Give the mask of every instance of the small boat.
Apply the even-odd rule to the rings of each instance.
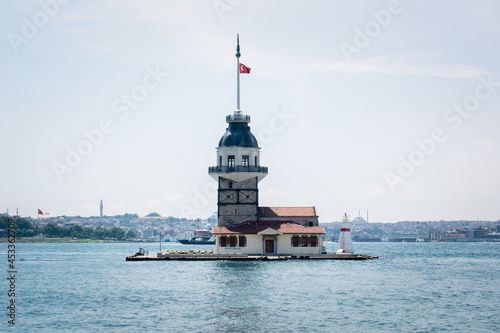
[[[193,237],[190,239],[179,239],[178,242],[182,244],[201,245],[215,244],[215,240],[214,240],[209,237]]]
[[[213,236],[211,232],[207,230],[200,230],[198,229],[194,236],[190,239],[178,239],[178,242],[182,244],[201,245],[215,244],[215,239],[213,239]]]

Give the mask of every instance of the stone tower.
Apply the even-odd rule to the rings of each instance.
[[[220,140],[217,150],[217,166],[209,167],[209,173],[214,179],[218,181],[218,226],[230,226],[247,221],[257,221],[258,211],[258,183],[267,175],[268,171],[267,167],[260,166],[260,150],[256,139],[250,131],[248,124],[250,121],[250,116],[244,115],[239,111],[235,111],[233,115],[226,116],[226,120],[229,125],[225,133]]]
[[[209,173],[218,183],[218,227],[230,226],[247,221],[257,221],[258,213],[258,184],[268,173],[267,167],[260,166],[260,150],[256,139],[249,129],[250,116],[243,114],[240,108],[239,73],[249,73],[250,69],[239,63],[240,51],[238,35],[237,51],[236,55],[237,61],[237,108],[232,115],[227,115],[226,120],[228,126],[217,147],[217,165],[209,168]]]

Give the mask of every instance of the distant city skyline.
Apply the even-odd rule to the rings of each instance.
[[[76,2],[41,0],[1,2],[0,11],[5,14],[0,23],[3,53],[0,110],[4,139],[0,143],[0,212],[19,210],[21,216],[36,217],[39,208],[53,216],[99,216],[102,197],[106,215],[159,213],[164,216],[207,218],[217,209],[216,184],[208,174],[208,167],[214,165],[215,148],[226,127],[225,117],[236,108],[236,33],[240,34],[241,62],[253,70],[241,78],[241,110],[252,118],[250,125],[261,147],[261,163],[269,168],[269,174],[259,185],[259,206],[315,206],[320,222],[337,221],[347,211],[352,218],[368,209],[370,222],[462,220],[499,221],[500,153],[500,94],[499,57],[500,3],[493,1],[369,1],[177,2],[147,1]]]
[[[90,218],[94,217],[105,218],[113,218],[114,216],[118,216],[126,214],[137,214],[138,218],[145,217],[151,214],[158,214],[155,210],[141,215],[134,212],[119,213],[111,215],[107,215],[103,214],[104,205],[102,205],[102,198],[98,214],[81,215],[82,219],[83,218]],[[366,223],[390,223],[386,221],[370,221],[368,211],[364,217],[358,209],[358,214],[353,214],[347,213],[350,222],[356,224],[357,222]],[[445,220],[441,219],[439,220],[402,220],[394,221],[391,223],[399,222],[451,222],[465,221],[474,222],[499,222],[500,219],[494,220],[478,220],[480,219],[470,220],[461,219],[455,220]],[[210,216],[192,218],[189,220],[195,220],[197,219],[206,220],[217,216],[217,210]],[[327,221],[323,221],[322,223],[329,223],[334,222],[341,223],[345,215],[339,216],[339,218]],[[56,219],[62,216],[50,216],[48,212],[41,214],[42,218],[52,219]],[[26,217],[33,217],[28,214],[25,215],[19,214],[19,210],[17,207],[15,216]],[[176,218],[183,218],[176,216],[159,214],[159,216],[165,218],[170,216]],[[76,217],[80,215],[74,215],[68,214],[63,216],[69,217]],[[0,213],[10,215],[8,208],[5,213]],[[40,219],[40,216],[36,217]]]

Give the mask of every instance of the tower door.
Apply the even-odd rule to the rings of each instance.
[[[274,239],[265,239],[265,253],[274,253]]]

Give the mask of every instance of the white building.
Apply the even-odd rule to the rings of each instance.
[[[154,237],[158,234],[157,233],[156,229],[150,228],[145,229],[141,230],[141,238],[144,239],[149,239]]]
[[[216,244],[214,252],[218,254],[225,254],[238,253],[260,255],[304,255],[321,254],[324,252],[322,235],[326,232],[322,227],[308,227],[297,224],[293,222],[247,222],[231,228],[225,227],[218,227],[214,228],[214,234],[216,234]]]

